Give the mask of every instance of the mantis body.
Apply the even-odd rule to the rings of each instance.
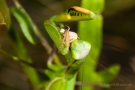
[[[56,15],[50,18],[49,20],[45,21],[45,23],[44,24],[47,31],[53,40],[57,47],[63,55],[64,55],[68,54],[69,50],[69,46],[70,46],[69,44],[73,42],[75,39],[76,41],[78,37],[76,33],[72,32],[69,31],[69,26],[68,29],[62,29],[62,28],[57,26],[56,23],[66,22],[77,21],[86,20],[90,20],[95,18],[95,14],[93,12],[83,8],[75,6],[74,6],[70,8],[66,11],[58,15]],[[51,34],[54,32],[50,32],[49,28],[51,27],[54,28],[56,31],[57,29],[57,32],[58,36],[57,37],[53,37],[55,36]],[[60,49],[61,43],[62,39],[63,41],[62,43],[65,44],[61,46],[63,46],[62,49]],[[63,34],[64,36],[64,37],[60,35]],[[57,38],[61,40],[56,40]],[[81,59],[83,58],[79,58],[77,59]],[[63,30],[65,31],[62,31]],[[85,58],[85,55],[84,56]]]
[[[58,76],[59,77],[54,77],[50,83],[49,84],[46,90],[74,90],[74,87],[76,79],[76,74],[79,69],[83,63],[84,61],[84,59],[88,54],[90,50],[91,46],[89,43],[89,42],[79,39],[78,40],[78,35],[74,32],[69,31],[70,29],[69,25],[65,30],[63,27],[58,27],[56,24],[64,22],[78,21],[85,20],[90,20],[94,19],[96,15],[93,12],[83,8],[75,6],[73,6],[64,12],[58,15],[56,15],[52,17],[48,20],[46,20],[44,24],[47,31],[50,36],[54,42],[56,46],[60,52],[60,53],[66,57],[68,64],[68,66],[63,70],[62,75]],[[103,77],[101,76],[105,74],[103,73],[100,73],[102,74],[98,76],[101,78]],[[61,26],[64,26],[62,23]],[[106,76],[106,71],[105,73]],[[59,85],[61,86],[56,86]]]
[[[79,39],[78,40],[78,35],[74,32],[70,31],[69,32],[70,28],[68,25],[66,29],[62,28],[64,27],[59,27],[55,24],[65,22],[77,21],[86,20],[91,20],[95,18],[95,14],[93,12],[83,8],[75,6],[73,6],[64,12],[58,15],[56,15],[52,17],[48,20],[45,21],[44,25],[48,33],[54,42],[56,46],[62,55],[63,54],[66,58],[68,63],[69,63],[67,67],[64,71],[64,76],[62,76],[58,78],[54,78],[50,84],[48,86],[46,90],[55,90],[53,89],[57,90],[55,87],[56,83],[64,83],[64,85],[63,86],[58,88],[58,90],[69,90],[73,90],[75,82],[76,74],[76,73],[79,69],[83,63],[84,61],[84,59],[88,54],[90,50],[91,46],[89,43],[89,42]],[[70,83],[73,83],[73,86],[68,87],[69,82]],[[61,26],[64,26],[62,23]],[[65,84],[66,81],[66,86]]]

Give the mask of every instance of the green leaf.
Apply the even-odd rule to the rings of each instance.
[[[10,57],[16,61],[17,59],[17,61],[20,60],[20,59],[25,61],[29,63],[32,63],[32,61],[27,52],[24,46],[20,37],[17,33],[13,28],[12,25],[9,31],[9,36],[17,53],[18,57],[19,58],[21,59],[14,58],[16,57],[10,56]],[[40,82],[39,78],[38,77],[37,73],[35,69],[27,65],[23,64],[21,64],[23,69],[29,80],[33,87],[34,88],[38,86]]]
[[[12,25],[8,33],[11,40],[16,51],[19,58],[26,61],[31,63],[32,62],[24,46],[20,36],[19,36],[13,27]]]
[[[103,70],[99,72],[98,73],[99,77],[103,79],[101,79],[102,81],[100,82],[105,82],[103,83],[109,82],[117,76],[120,70],[120,66],[118,65],[113,65],[109,67],[108,70]],[[122,80],[122,82],[123,82],[123,81]]]
[[[60,50],[61,43],[62,39],[62,34],[61,36],[59,30],[60,32],[60,28],[59,28],[55,25],[53,21],[48,20],[47,19],[44,23],[45,28],[48,33],[52,39],[59,50]]]
[[[20,8],[12,7],[11,10],[12,13],[18,21],[22,30],[22,31],[24,35],[30,43],[35,44],[36,42],[36,36],[35,36],[33,23],[31,19],[27,14],[28,13],[24,12],[25,11]]]
[[[60,32],[60,28],[56,26],[54,22],[51,20],[46,20],[44,23],[45,28],[48,33],[54,42],[60,52],[64,55],[68,54],[69,50],[69,47],[64,46],[66,45],[62,45],[62,38],[63,38],[62,34]],[[61,48],[61,44],[62,46]]]

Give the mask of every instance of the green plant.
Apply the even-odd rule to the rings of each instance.
[[[89,71],[84,71],[84,81],[89,80],[88,82],[96,84],[109,82],[112,79],[116,76],[119,70],[119,66],[115,65],[111,67],[107,70],[101,71],[97,73],[95,72],[96,62],[93,60],[91,60],[90,55],[97,59],[100,53],[102,37],[102,19],[101,15],[93,13],[92,11],[99,13],[101,13],[102,10],[104,5],[102,0],[100,1],[93,0],[89,1],[89,0],[82,1],[82,7],[85,7],[84,8],[78,7],[75,6],[62,13],[58,15],[52,16],[48,21],[47,19],[44,23],[46,30],[58,49],[62,55],[64,55],[68,63],[68,65],[62,65],[57,55],[53,54],[52,56],[54,59],[55,64],[52,63],[52,61],[48,61],[47,65],[49,69],[46,69],[42,72],[45,74],[49,77],[49,81],[47,81],[41,82],[38,75],[36,70],[32,66],[32,61],[30,56],[28,55],[20,36],[18,35],[13,26],[10,20],[10,17],[7,5],[6,6],[5,0],[0,0],[0,28],[1,30],[7,30],[2,28],[1,27],[7,25],[8,33],[9,36],[17,54],[17,56],[13,56],[13,55],[1,49],[0,48],[0,52],[6,55],[16,61],[20,63],[28,79],[32,85],[33,90],[34,89],[41,85],[41,90],[74,90],[74,88],[76,81],[77,73],[80,68],[83,64],[85,62],[86,62],[84,70],[88,70],[85,68],[89,68]],[[39,39],[45,47],[48,53],[50,54],[52,50],[52,49],[49,45],[46,40],[38,30],[38,29],[30,17],[19,3],[17,0],[14,0],[15,6],[10,9],[12,13],[17,20],[20,25],[22,31],[27,40],[33,45],[35,45],[37,41],[36,42],[36,37],[40,38]],[[79,22],[78,29],[80,30],[78,31],[80,39],[76,39],[79,37],[74,38],[73,37],[71,41],[69,28],[67,29],[64,28],[63,22],[80,21],[82,20],[87,20],[89,21],[85,21]],[[83,90],[88,90],[94,88],[89,86],[87,87],[82,86]],[[65,29],[64,33],[63,35],[60,31],[61,29]],[[98,4],[101,8],[96,8]],[[3,15],[7,15],[8,18],[4,18],[6,17]],[[91,35],[90,39],[87,37]],[[90,50],[90,54],[88,56],[88,54]],[[88,78],[89,75],[91,79]],[[88,4],[92,4],[91,6]],[[58,26],[57,24],[59,24],[59,28]],[[93,10],[91,11],[88,10]],[[89,27],[86,26],[91,26]],[[108,76],[107,78],[105,77]]]

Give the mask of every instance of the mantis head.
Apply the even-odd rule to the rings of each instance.
[[[70,8],[64,12],[58,15],[53,16],[51,19],[52,20],[56,22],[64,22],[77,21],[86,20],[90,20],[95,18],[96,14],[91,11],[87,9],[76,6],[74,6]]]

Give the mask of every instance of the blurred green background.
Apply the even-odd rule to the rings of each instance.
[[[121,65],[121,70],[119,75],[118,76],[127,84],[133,83],[131,87],[124,86],[126,87],[112,87],[111,90],[134,90],[135,88],[134,83],[135,85],[135,1],[133,0],[105,0],[105,6],[104,10],[102,14],[104,18],[103,29],[103,38],[101,54],[99,60],[100,63],[106,67],[107,67],[113,64],[117,63]],[[52,41],[45,30],[44,29],[43,22],[47,19],[56,14],[58,14],[63,11],[72,6],[80,6],[81,0],[19,0],[19,1],[31,17],[34,22],[38,27],[41,31],[45,38],[47,38],[48,42],[53,46],[53,42]],[[0,54],[0,90],[31,90],[31,86],[26,77],[20,65],[6,56],[2,54]],[[34,66],[35,66],[40,69],[45,68],[46,68],[46,59],[47,61],[49,55],[47,53],[43,46],[41,44],[39,40],[35,46],[30,44],[25,38],[22,33],[20,29],[19,25],[12,15],[12,22],[15,26],[20,34],[22,39],[29,54],[34,62]],[[10,41],[7,37],[6,35],[5,35],[1,42],[1,46],[4,50],[9,52],[10,53],[15,54],[15,53],[12,46]],[[68,25],[72,28],[72,31],[77,31],[77,25],[76,21],[71,23],[65,23]],[[13,0],[6,0],[7,3],[9,7],[13,6],[14,5],[12,1]],[[102,66],[98,65],[97,67],[97,71],[104,69]],[[39,73],[39,74],[43,80],[46,78],[42,73]],[[117,77],[113,82],[120,82]],[[59,55],[63,60],[63,56],[59,54]],[[65,63],[64,59],[62,62]]]

